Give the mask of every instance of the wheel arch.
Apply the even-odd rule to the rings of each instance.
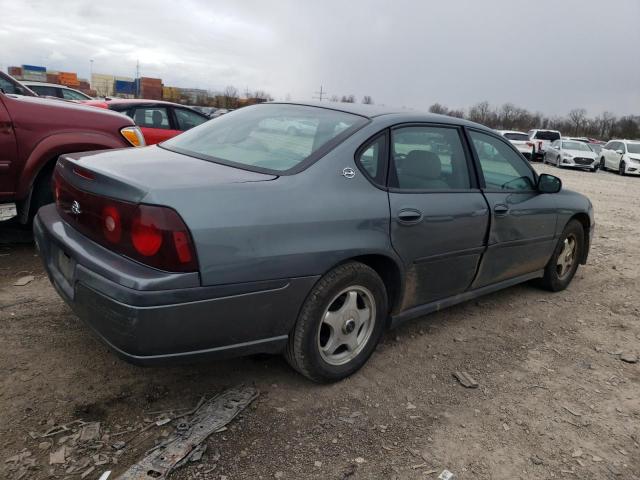
[[[399,261],[388,255],[377,253],[364,254],[346,258],[340,262],[332,266],[327,272],[341,265],[352,261],[361,263],[373,269],[380,277],[385,285],[388,297],[389,311],[390,316],[398,311],[401,305],[404,288],[404,281],[403,270]]]
[[[590,239],[591,221],[588,215],[584,212],[580,212],[573,215],[568,221],[574,220],[578,221],[582,225],[584,233],[584,248],[582,253],[582,257],[579,262],[584,265],[587,259],[590,246]]]

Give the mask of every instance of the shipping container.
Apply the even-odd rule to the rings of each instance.
[[[94,73],[91,79],[91,88],[97,92],[96,96],[100,96],[104,97],[113,96],[114,92],[114,83],[115,79],[113,75],[108,75],[104,74]]]
[[[57,73],[53,73],[47,72],[46,76],[47,78],[47,83],[59,84],[59,76]]]
[[[26,71],[23,70],[23,74],[21,78],[21,79],[26,81],[43,82],[43,83],[47,82],[47,76],[46,72]]]
[[[114,90],[116,94],[120,94],[135,95],[136,91],[135,82],[116,79],[114,85]]]
[[[10,75],[17,78],[17,77],[21,77],[23,73],[23,71],[22,67],[13,66],[9,66],[11,67],[8,67],[8,71],[9,75]]]
[[[40,66],[31,65],[27,65],[23,64],[22,67],[23,71],[40,72],[46,73],[46,67]]]

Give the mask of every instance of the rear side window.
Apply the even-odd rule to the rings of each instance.
[[[411,126],[392,130],[391,150],[393,165],[390,176],[390,186],[402,189],[417,190],[436,190],[469,189],[470,183],[469,172],[462,143],[458,129],[454,128],[431,126]]]
[[[368,122],[366,118],[349,113],[316,107],[287,104],[263,104],[240,109],[194,128],[185,133],[163,143],[161,147],[207,160],[218,161],[260,171],[283,172],[296,168],[314,155],[332,147],[356,129]]]
[[[386,154],[387,134],[382,134],[361,148],[357,154],[356,161],[373,181],[379,185],[384,185],[386,181]]]
[[[510,140],[521,141],[528,141],[529,139],[528,135],[523,133],[506,133],[505,132],[504,137]]]
[[[133,119],[136,124],[141,127],[164,129],[170,129],[170,124],[166,108],[148,107],[144,107],[142,108],[136,108],[133,112]]]
[[[44,96],[59,97],[58,90],[57,88],[49,86],[43,85],[34,85],[30,87],[30,88],[40,96]]]
[[[532,190],[535,184],[535,177],[526,162],[507,144],[498,138],[476,131],[470,131],[470,136],[478,157],[487,190]]]

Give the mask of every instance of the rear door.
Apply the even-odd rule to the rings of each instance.
[[[416,124],[391,128],[389,177],[388,181],[391,218],[390,233],[393,246],[404,262],[407,272],[407,294],[402,308],[408,308],[448,297],[465,291],[473,281],[485,244],[489,221],[488,206],[477,185],[468,148],[461,129],[454,126],[431,124]]]
[[[514,151],[512,146],[502,138],[484,131],[469,129],[468,132],[477,162],[482,190],[491,210],[491,222],[487,250],[483,257],[477,277],[473,284],[473,289],[530,273],[544,268],[555,246],[555,234],[557,211],[555,196],[548,194],[540,194],[536,188],[537,177],[529,164]]]
[[[12,120],[3,102],[2,96],[0,93],[0,201],[5,197],[10,197],[15,190],[15,178],[17,167],[17,148],[15,134]],[[1,82],[2,78],[0,76],[0,87],[4,87]]]
[[[159,143],[175,136],[182,132],[172,127],[168,109],[164,106],[141,106],[134,108],[131,115],[135,123],[140,127],[145,139],[147,145],[151,145]]]

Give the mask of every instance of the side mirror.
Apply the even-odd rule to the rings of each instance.
[[[548,174],[541,174],[538,179],[537,190],[541,193],[557,193],[561,190],[562,186],[562,181],[558,177]]]
[[[619,149],[620,150],[616,150],[616,153],[620,155],[624,155],[624,151]]]

